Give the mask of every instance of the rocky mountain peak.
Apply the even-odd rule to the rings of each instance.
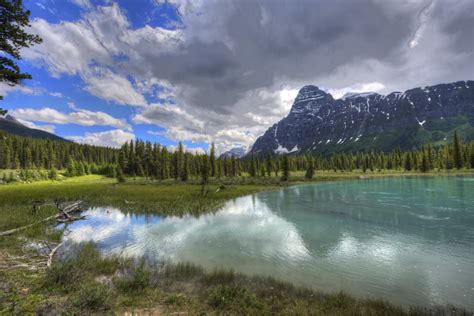
[[[474,139],[474,81],[461,81],[452,83],[415,88],[402,92],[393,92],[385,96],[374,93],[351,93],[337,100],[314,85],[307,85],[300,90],[288,115],[268,129],[266,133],[257,139],[250,152],[257,155],[273,154],[300,153],[329,154],[348,151],[389,151],[399,146],[402,150],[418,148],[427,143],[440,144],[451,138],[454,129],[459,129],[461,136],[467,141]]]

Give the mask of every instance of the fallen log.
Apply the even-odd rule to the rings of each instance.
[[[60,213],[46,218],[28,225],[27,225],[6,231],[0,232],[0,236],[7,236],[31,227],[38,224],[55,218],[60,222],[61,217],[65,218],[70,221],[81,219],[85,217],[72,217],[69,213],[77,212],[81,210],[82,201],[76,201],[63,206],[58,205],[57,203],[57,207]]]
[[[65,242],[61,242],[54,248],[48,256],[47,265],[48,269],[52,264],[53,260],[56,253],[59,249],[64,243]]]
[[[13,234],[17,232],[28,228],[40,223],[53,219],[57,217],[57,215],[52,215],[54,216],[51,216],[41,220],[28,225],[17,228],[10,230],[2,232],[0,232],[0,236],[5,236]]]

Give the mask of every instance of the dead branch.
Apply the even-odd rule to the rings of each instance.
[[[64,243],[65,242],[62,242],[56,246],[51,252],[48,257],[47,264],[46,264],[48,268],[52,265],[52,263],[54,256],[58,250]]]
[[[27,225],[10,230],[2,232],[0,232],[0,236],[7,236],[31,227],[40,223],[56,218],[58,222],[67,222],[82,219],[85,217],[74,217],[69,214],[72,213],[81,211],[82,201],[76,201],[71,203],[61,203],[63,204],[56,203],[59,213],[28,225]]]

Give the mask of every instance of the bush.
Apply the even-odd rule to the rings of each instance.
[[[122,278],[116,279],[114,283],[119,290],[126,293],[134,294],[138,292],[142,292],[144,289],[150,285],[151,274],[146,268],[143,262],[136,267],[132,268],[132,270],[129,275]]]
[[[256,296],[251,292],[245,288],[238,286],[225,286],[221,285],[212,289],[209,294],[209,305],[215,308],[238,311],[242,312],[246,309],[259,309],[259,304],[258,304]]]
[[[84,309],[93,311],[104,310],[109,308],[108,300],[109,298],[109,294],[108,287],[99,283],[95,282],[89,282],[81,285],[79,290],[75,296],[73,303],[74,306],[82,310]]]

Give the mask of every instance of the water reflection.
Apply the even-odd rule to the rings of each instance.
[[[474,182],[469,178],[392,178],[302,185],[236,199],[227,203],[219,212],[198,217],[186,216],[181,218],[125,214],[115,208],[97,208],[87,211],[88,220],[73,223],[64,239],[74,242],[92,240],[97,242],[102,251],[130,256],[145,256],[156,260],[189,261],[211,269],[217,267],[231,267],[244,273],[270,275],[280,279],[327,291],[345,291],[360,297],[382,297],[398,304],[416,304],[427,305],[451,303],[474,309],[474,249]]]
[[[308,251],[294,225],[273,213],[266,204],[254,196],[237,199],[226,204],[222,210],[215,214],[210,214],[197,217],[191,216],[177,217],[141,216],[125,215],[120,210],[111,208],[95,208],[83,213],[90,219],[82,222],[77,222],[69,227],[70,233],[65,236],[66,240],[77,242],[89,240],[96,241],[104,251],[112,253],[119,253],[126,256],[145,256],[169,260],[193,260],[196,255],[201,256],[206,253],[211,257],[217,257],[229,255],[227,247],[221,247],[222,243],[240,249],[241,254],[245,256],[261,256],[268,259],[277,258],[288,260],[298,260],[309,256]]]

